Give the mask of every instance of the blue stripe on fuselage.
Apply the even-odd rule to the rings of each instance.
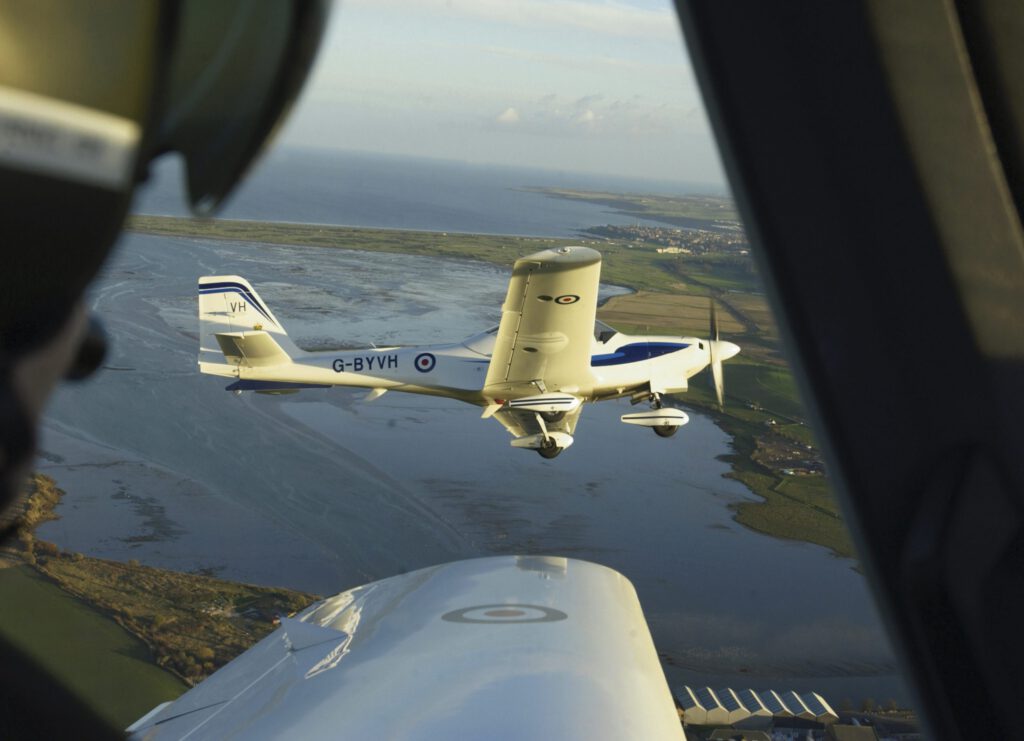
[[[612,353],[592,356],[591,361],[591,366],[596,367],[616,365],[646,360],[678,351],[689,347],[689,343],[653,342],[639,342],[622,346]]]
[[[236,381],[224,388],[229,391],[242,390],[282,390],[301,389],[324,388],[330,388],[329,385],[322,384],[268,381],[244,379]]]

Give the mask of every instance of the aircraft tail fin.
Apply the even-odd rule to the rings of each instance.
[[[240,276],[202,276],[198,281],[199,339],[199,364],[201,372],[225,376],[238,376],[238,366],[258,367],[290,362],[292,357],[301,352],[288,338],[282,325],[248,282]]]

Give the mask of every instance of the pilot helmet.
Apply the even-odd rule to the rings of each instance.
[[[105,259],[121,228],[135,186],[146,180],[149,164],[164,152],[179,152],[185,163],[187,200],[195,212],[208,215],[226,198],[270,137],[302,87],[318,47],[327,14],[326,0],[263,2],[247,0],[106,0],[101,4],[56,0],[6,0],[0,7],[0,237],[5,254],[0,285],[0,512],[10,499],[34,449],[35,417],[59,376],[82,377],[101,363],[104,345],[97,323],[84,321],[76,310],[83,292]]]

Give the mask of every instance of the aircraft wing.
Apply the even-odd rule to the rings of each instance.
[[[557,391],[575,393],[590,376],[590,361],[601,267],[601,256],[596,250],[578,246],[547,250],[517,260],[514,266],[484,387],[484,394],[493,399],[506,399]]]
[[[441,565],[375,582],[314,604],[174,702],[159,707],[127,729],[132,739],[190,738],[517,739],[683,739],[682,728],[633,587],[622,575],[603,566],[564,558],[500,556]]]

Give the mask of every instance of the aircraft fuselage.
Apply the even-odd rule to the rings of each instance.
[[[374,348],[352,351],[305,353],[295,358],[287,373],[289,382],[313,386],[347,386],[449,396],[474,404],[483,405],[493,402],[482,393],[494,343],[494,334],[484,333],[457,343],[407,347]],[[681,392],[687,388],[687,380],[708,366],[710,359],[707,341],[693,337],[649,336],[637,337],[619,333],[605,341],[593,340],[589,373],[572,389],[547,388],[537,390],[547,392],[565,391],[590,402],[629,394],[648,387],[663,393]],[[260,382],[280,381],[280,370],[274,367],[254,367],[236,366],[236,379],[257,383],[239,387],[258,389]]]

